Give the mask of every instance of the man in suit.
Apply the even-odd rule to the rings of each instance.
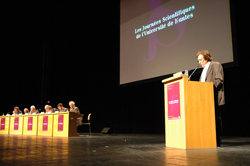
[[[25,108],[24,110],[24,114],[29,114],[29,112],[28,108]]]
[[[14,107],[14,109],[13,114],[17,115],[22,114],[22,111],[20,111],[18,106]]]
[[[70,112],[74,112],[80,114],[79,108],[75,106],[75,102],[74,101],[70,101],[69,104],[70,108]],[[82,124],[82,119],[81,118],[77,118],[77,126],[81,126]]]
[[[33,114],[34,113],[38,114],[39,112],[40,111],[36,110],[36,108],[33,104],[30,108],[30,113],[28,114]]]
[[[217,143],[217,147],[220,147],[221,143],[221,135],[222,129],[221,112],[222,107],[225,103],[224,88],[224,74],[222,65],[218,62],[216,62],[212,61],[212,57],[208,50],[204,50],[203,51],[199,51],[196,56],[199,63],[203,68],[203,70],[200,79],[201,82],[213,82],[214,88],[215,111],[216,125],[216,131]]]
[[[53,110],[52,106],[48,105],[45,105],[46,114],[47,113],[54,113],[54,108]]]
[[[64,104],[60,103],[57,105],[57,107],[60,113],[61,112],[67,112],[68,110],[68,108],[63,107],[63,105]]]

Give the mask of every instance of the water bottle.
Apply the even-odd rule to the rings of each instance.
[[[186,69],[184,74],[187,75],[188,75],[188,69],[187,71]]]

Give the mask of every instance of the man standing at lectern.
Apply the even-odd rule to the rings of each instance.
[[[203,82],[213,82],[214,88],[215,111],[216,128],[217,146],[218,147],[220,147],[221,143],[221,138],[222,126],[221,115],[220,110],[221,112],[222,107],[225,103],[224,88],[224,74],[222,65],[218,62],[216,62],[212,61],[212,57],[208,50],[204,50],[203,51],[199,51],[196,56],[199,63],[203,68],[203,70],[200,77],[200,81]]]

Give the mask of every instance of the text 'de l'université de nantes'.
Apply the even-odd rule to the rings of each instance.
[[[142,25],[142,27],[138,28],[135,29],[136,40],[146,36],[156,32],[162,30],[166,28],[177,24],[182,22],[193,18],[195,14],[191,13],[188,12],[195,10],[195,5],[193,5],[189,7],[184,9],[181,9],[171,14],[165,16],[160,19],[146,25]]]

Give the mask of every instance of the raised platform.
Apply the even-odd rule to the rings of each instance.
[[[209,149],[187,150],[165,147],[164,135],[125,134],[103,134],[95,133],[90,136],[86,135],[80,135],[80,137],[61,137],[39,136],[13,135],[0,135],[0,155],[1,165],[51,165],[97,165],[132,166],[173,165],[250,165],[250,137],[222,137],[222,147],[218,149]]]

